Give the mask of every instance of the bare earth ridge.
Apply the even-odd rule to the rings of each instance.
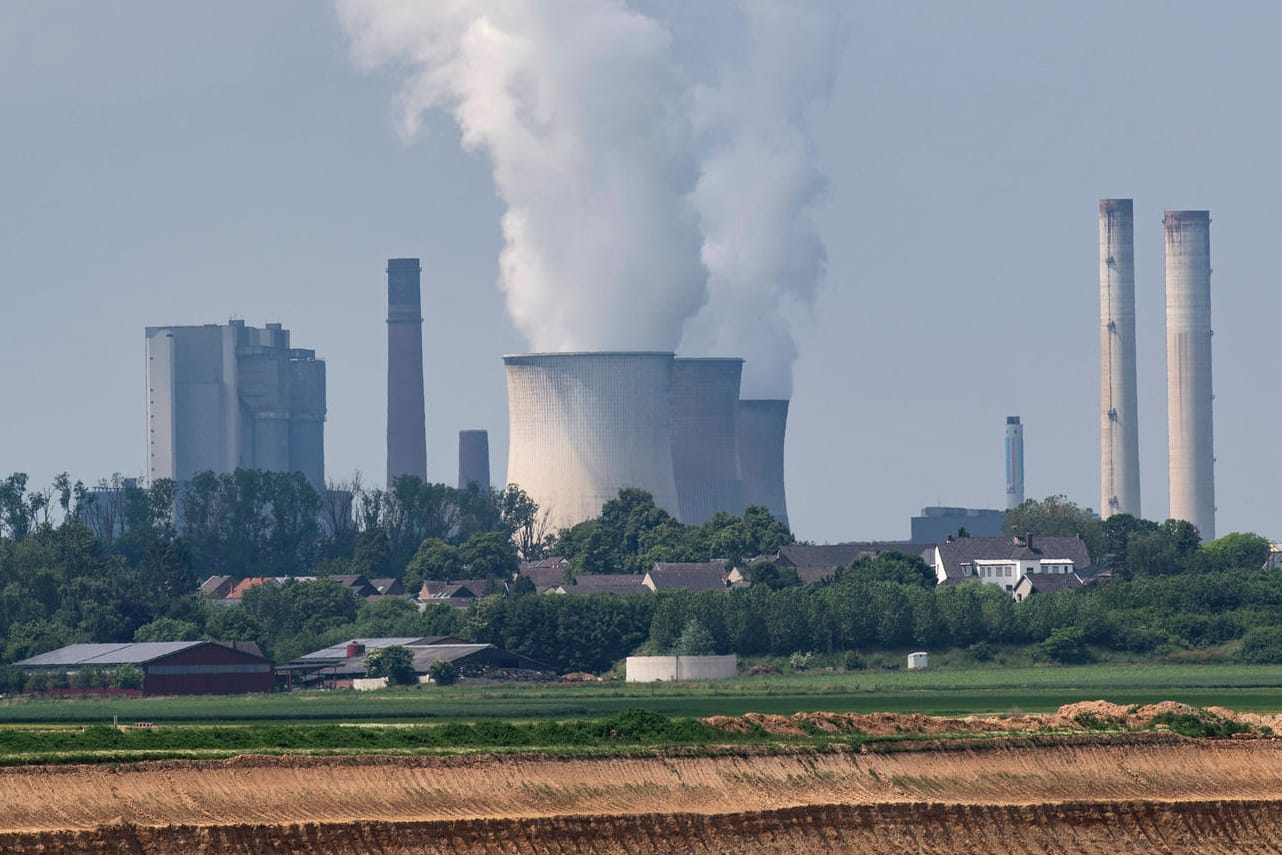
[[[936,751],[776,753],[746,749],[733,755],[564,759],[527,755],[444,757],[241,757],[225,761],[169,761],[110,766],[30,766],[0,770],[0,852],[256,853],[269,851],[346,853],[525,852],[561,853],[692,852],[806,853],[820,851],[899,852],[1274,852],[1282,850],[1282,739],[1190,740],[1160,734],[1135,742],[1034,746],[1026,740]]]

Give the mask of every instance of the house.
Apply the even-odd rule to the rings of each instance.
[[[198,593],[202,598],[211,599],[221,599],[226,598],[236,584],[235,577],[228,575],[216,575],[210,577],[199,586]]]
[[[58,671],[68,673],[92,669],[111,670],[120,665],[136,665],[143,673],[143,694],[232,694],[275,691],[275,669],[272,663],[252,650],[212,641],[74,644],[14,663],[17,667],[30,671]]]
[[[568,560],[560,556],[551,556],[537,561],[526,561],[521,564],[518,575],[528,578],[533,582],[536,591],[543,592],[560,584],[564,581]]]
[[[1082,579],[1076,572],[1066,573],[1051,573],[1031,572],[1025,574],[1016,584],[1012,590],[1012,597],[1017,603],[1034,594],[1053,595],[1065,590],[1087,587],[1088,582]]]
[[[1069,574],[1089,568],[1091,564],[1085,542],[1078,536],[1027,536],[1021,537],[969,538],[949,539],[935,546],[929,564],[934,568],[938,584],[954,584],[973,579],[986,584],[996,584],[1012,594],[1017,583],[1025,574]]]
[[[683,589],[693,591],[726,590],[729,585],[726,559],[714,559],[707,562],[656,562],[642,580],[642,584],[652,591]]]
[[[893,551],[924,558],[924,553],[933,547],[929,545],[902,541],[876,541],[821,545],[789,545],[781,547],[773,556],[759,556],[749,561],[743,570],[737,568],[730,574],[731,583],[746,581],[749,576],[748,569],[753,564],[765,561],[773,562],[779,568],[793,570],[804,584],[813,584],[835,575],[838,570],[848,567],[860,559],[871,559],[884,552]]]
[[[485,676],[506,670],[549,671],[548,666],[526,657],[510,653],[490,644],[468,643],[452,636],[359,638],[306,654],[280,668],[290,675],[292,686],[322,685],[333,688],[352,688],[354,680],[366,677],[366,657],[371,652],[393,646],[405,647],[411,654],[415,672],[423,682],[433,662],[441,659],[455,663],[462,676]]]
[[[476,599],[503,589],[504,583],[496,579],[463,579],[459,580],[424,580],[416,598],[420,604],[438,603],[463,608],[471,605]]]
[[[350,575],[345,574],[326,577],[338,583],[349,590],[353,595],[359,598],[365,598],[377,595],[381,593],[371,582],[362,575]]]
[[[225,595],[224,599],[238,604],[242,598],[243,594],[250,589],[258,585],[274,582],[273,577],[250,577],[237,582]]]
[[[375,589],[379,596],[403,596],[405,592],[402,580],[393,576],[392,578],[380,578],[370,579],[369,582]]]
[[[540,593],[586,596],[602,593],[621,595],[632,594],[649,594],[653,590],[644,584],[645,576],[638,574],[583,574],[575,577],[572,582],[553,585]]]

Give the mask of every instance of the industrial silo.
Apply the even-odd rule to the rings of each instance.
[[[743,486],[739,470],[738,427],[738,403],[743,360],[738,358],[676,358],[673,364],[672,399],[672,453],[680,521],[686,524],[701,524],[722,511],[740,516],[745,508]]]
[[[585,352],[511,355],[504,357],[508,384],[509,438],[508,482],[517,484],[547,512],[553,528],[567,527],[598,515],[603,504],[627,486],[650,491],[657,505],[676,516],[679,511],[673,472],[671,421],[673,354],[661,352]]]
[[[746,506],[765,506],[775,518],[786,523],[787,515],[784,479],[784,448],[789,400],[740,400],[738,410],[738,434],[740,469]]]

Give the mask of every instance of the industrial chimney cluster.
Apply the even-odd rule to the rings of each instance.
[[[507,482],[519,485],[546,513],[553,528],[567,527],[593,517],[624,488],[641,488],[652,494],[656,504],[686,524],[701,524],[720,512],[741,515],[747,506],[764,505],[775,518],[787,522],[783,464],[788,400],[740,400],[742,358],[678,358],[671,352],[585,352],[512,355],[505,357],[509,403],[509,456]],[[388,484],[404,474],[427,480],[419,259],[388,260],[388,391],[387,462]],[[480,430],[465,430],[459,436],[459,488],[490,488],[488,434]]]
[[[1209,211],[1167,211],[1164,216],[1168,427],[1169,517],[1193,522],[1206,542],[1215,538],[1215,510],[1213,468],[1210,293]],[[1101,517],[1119,513],[1141,516],[1136,371],[1133,200],[1105,199],[1099,202],[1101,341]]]
[[[669,352],[587,352],[509,355],[505,357],[509,401],[509,450],[508,481],[522,487],[548,514],[553,528],[567,527],[597,515],[603,504],[629,486],[651,492],[657,505],[688,525],[704,522],[720,511],[739,515],[750,505],[764,505],[774,517],[787,522],[782,463],[788,401],[739,400],[742,359],[686,359]]]

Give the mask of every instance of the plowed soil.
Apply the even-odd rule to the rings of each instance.
[[[285,758],[243,757],[221,762],[158,762],[113,766],[33,766],[0,770],[0,852],[258,853],[263,852],[385,853],[882,852],[975,853],[1282,852],[1282,739],[1192,740],[1160,735],[1133,741],[1033,746],[1020,739],[937,751],[786,753],[747,750],[733,755],[563,759],[539,756]]]

